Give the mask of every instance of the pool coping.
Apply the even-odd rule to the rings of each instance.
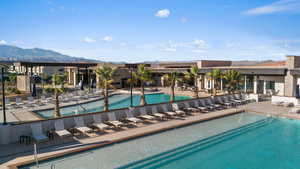
[[[117,139],[110,140],[106,142],[102,143],[98,143],[80,148],[77,148],[69,150],[63,150],[63,152],[57,152],[59,153],[51,152],[46,152],[49,153],[54,153],[56,154],[47,155],[40,157],[39,156],[39,161],[43,161],[52,159],[53,158],[57,158],[62,157],[66,155],[69,155],[92,149],[99,148],[117,143],[119,143],[146,136],[170,130],[187,126],[198,123],[212,120],[240,113],[246,111],[243,109],[234,109],[228,112],[221,112],[221,114],[217,114],[213,116],[204,117],[196,120],[192,120],[187,122],[183,122],[179,124],[176,124],[161,128],[148,131],[141,133],[136,134],[127,136]],[[31,159],[20,162],[18,162],[11,164],[7,165],[8,169],[18,169],[18,167],[31,164],[36,162],[35,161],[32,154],[27,156]]]

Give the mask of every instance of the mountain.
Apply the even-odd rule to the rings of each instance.
[[[51,50],[39,49],[41,48],[24,49],[19,47],[7,45],[0,45],[0,61],[19,61],[40,62],[99,62],[99,61],[91,59],[82,58],[65,55],[62,54]]]

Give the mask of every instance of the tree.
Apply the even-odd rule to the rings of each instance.
[[[54,113],[54,117],[61,117],[59,103],[59,96],[66,91],[66,89],[64,85],[66,84],[67,75],[66,74],[58,73],[59,74],[54,74],[52,78],[53,87],[52,89],[54,93],[55,97],[55,104]]]
[[[133,77],[135,77],[131,80],[135,79],[134,78],[139,80],[140,82],[141,92],[140,105],[145,105],[147,104],[145,98],[145,83],[148,82],[152,82],[153,80],[152,81],[151,71],[146,69],[145,64],[140,64],[142,65],[139,65],[136,72],[133,72]]]
[[[213,95],[216,95],[217,91],[216,89],[219,88],[220,85],[219,84],[220,80],[222,77],[223,76],[221,70],[219,69],[213,69],[211,72],[207,73],[207,75],[212,82],[212,86],[211,86],[213,93]]]
[[[172,72],[168,74],[164,75],[164,79],[166,80],[166,83],[169,87],[170,85],[171,91],[171,100],[170,100],[171,102],[175,101],[175,84],[178,82],[182,81],[181,77],[180,79],[180,75],[179,72],[175,72],[177,71],[173,72]]]
[[[113,88],[113,85],[112,85],[114,77],[116,70],[117,69],[112,67],[106,66],[104,66],[99,68],[95,71],[99,78],[98,86],[103,89],[104,101],[104,111],[108,111],[109,109],[109,102],[108,97],[109,97],[108,93],[108,89]]]
[[[45,84],[47,84],[51,78],[48,74],[44,73],[43,72],[40,76],[41,80],[42,90],[42,95],[45,91],[44,92],[45,89]]]
[[[190,71],[191,72],[185,72],[185,79],[187,79],[193,81],[194,83],[195,90],[194,91],[194,97],[198,98],[199,97],[198,92],[199,94],[198,83],[199,76],[198,74],[199,70],[197,66],[193,66]]]
[[[243,83],[243,79],[240,73],[241,72],[239,72],[235,70],[227,70],[224,75],[224,79],[225,79],[227,83],[226,84],[227,89],[229,93],[232,93],[238,90],[239,86],[239,85]]]

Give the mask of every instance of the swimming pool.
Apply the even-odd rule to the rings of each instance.
[[[103,111],[103,100],[99,100],[87,103],[86,103],[79,105],[70,106],[66,107],[62,107],[60,110],[62,116],[65,116],[77,114],[83,114],[95,112]],[[126,94],[117,94],[109,97],[109,103],[110,103],[109,107],[110,109],[114,109],[125,108],[130,106],[130,95]],[[166,94],[160,94],[162,93],[158,94],[147,94],[145,95],[146,101],[148,104],[152,104],[166,102],[170,101],[170,95]],[[53,116],[53,109],[49,110],[35,111],[37,114],[44,118],[52,118]],[[133,95],[133,105],[136,106],[140,105],[140,95]],[[176,95],[175,100],[182,100],[189,99],[192,97],[186,96],[177,96]]]
[[[160,133],[105,147],[87,151],[77,154],[63,157],[41,163],[39,168],[44,169],[52,167],[62,169],[90,169],[131,168],[138,169],[143,168],[186,169],[193,169],[195,168],[204,169],[294,169],[300,167],[300,156],[298,150],[300,147],[300,122],[295,120],[271,118],[251,113],[242,113],[196,124],[181,128],[175,129]],[[34,166],[27,166],[20,169],[30,169],[35,168]]]

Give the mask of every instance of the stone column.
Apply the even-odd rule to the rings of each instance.
[[[221,77],[220,81],[221,79],[220,83],[221,81],[220,86],[222,92],[223,90],[223,79]]]
[[[244,85],[244,92],[247,93],[247,76],[245,74]]]
[[[287,71],[287,73],[284,80],[284,96],[287,96],[294,97],[296,92],[297,78],[295,78],[292,74],[291,76],[290,71]]]
[[[258,85],[257,87],[258,83],[258,77],[256,76],[254,76],[253,83],[253,93],[256,94],[257,94],[257,93]]]
[[[268,81],[264,80],[263,85],[263,94],[267,94],[267,89],[266,88],[267,82]]]

